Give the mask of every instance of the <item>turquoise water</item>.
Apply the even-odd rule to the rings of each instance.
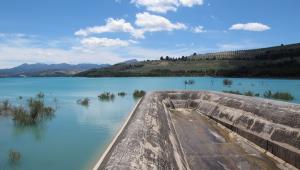
[[[16,127],[10,117],[0,116],[0,169],[51,170],[69,169],[76,170],[89,169],[98,159],[105,148],[112,139],[137,101],[132,98],[132,94],[135,89],[142,89],[147,91],[162,90],[184,90],[185,88],[183,81],[191,79],[195,80],[195,84],[185,87],[189,90],[211,90],[215,91],[230,90],[237,90],[244,92],[249,90],[263,94],[265,90],[291,92],[295,97],[294,103],[300,103],[300,80],[253,79],[246,79],[240,78],[232,79],[234,84],[230,87],[224,87],[222,82],[224,78],[216,78],[204,77],[195,78],[173,77],[169,78],[14,78],[0,79],[0,100],[8,99],[15,104],[23,103],[17,98],[22,95],[24,100],[35,95],[39,92],[45,92],[47,104],[57,108],[54,119],[41,124],[39,126],[22,128]],[[129,94],[124,98],[116,96],[115,100],[111,102],[102,102],[97,99],[97,95],[106,91],[115,92],[124,91]],[[9,164],[8,159],[8,153],[10,149],[18,150],[22,155],[21,161],[16,165]],[[89,108],[76,104],[76,100],[89,97],[91,101]],[[54,101],[56,97],[57,102]]]

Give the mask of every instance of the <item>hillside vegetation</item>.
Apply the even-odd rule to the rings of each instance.
[[[274,47],[248,50],[233,51],[213,53],[203,54],[194,54],[190,56],[183,56],[179,58],[163,57],[160,60],[144,61],[128,64],[128,63],[117,64],[109,67],[98,69],[94,69],[82,72],[75,76],[94,77],[104,77],[111,76],[115,77],[132,76],[206,76],[218,76],[241,77],[289,77],[291,78],[300,77],[300,44],[292,44],[290,45],[283,45]]]

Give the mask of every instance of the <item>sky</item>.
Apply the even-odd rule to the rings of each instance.
[[[81,63],[112,64],[131,59],[145,60],[152,59],[158,59],[162,56],[167,56],[177,57],[189,55],[195,52],[202,53],[232,50],[258,48],[283,44],[300,43],[300,9],[300,0],[294,0],[25,0],[0,0],[0,68],[9,68],[25,63],[65,63],[76,64]]]

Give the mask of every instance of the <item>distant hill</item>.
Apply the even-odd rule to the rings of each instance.
[[[132,60],[128,60],[117,64],[133,64],[138,62],[138,60],[134,59],[130,59]]]
[[[271,77],[300,78],[300,44],[291,44],[289,45],[283,45],[272,47],[256,49],[220,52],[215,53],[199,54],[194,53],[193,55],[187,56],[183,56],[179,58],[166,57],[162,57],[161,60],[144,61],[133,63],[129,63],[117,64],[109,67],[90,70],[76,74],[76,76],[93,77],[99,77],[114,76],[118,77],[125,76],[218,76],[241,77]]]
[[[95,68],[102,68],[110,66],[111,65],[105,64],[99,64],[101,65],[93,64],[83,64],[73,65],[64,63],[60,64],[47,64],[38,63],[34,64],[23,64],[19,66],[13,68],[7,69],[0,69],[0,77],[19,77],[46,76],[69,76],[77,73]]]

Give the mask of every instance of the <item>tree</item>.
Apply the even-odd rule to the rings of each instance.
[[[164,60],[164,57],[162,56],[161,55],[160,60]]]
[[[165,60],[166,59],[168,61],[170,59],[169,56],[166,56]]]

